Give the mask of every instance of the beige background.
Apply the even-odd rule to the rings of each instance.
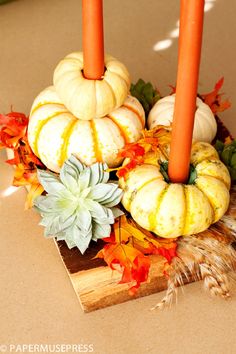
[[[236,287],[234,287],[234,297],[227,302],[211,298],[201,290],[201,283],[185,286],[185,296],[180,294],[178,306],[163,312],[150,312],[149,310],[164,294],[158,294],[88,314],[83,314],[52,240],[43,239],[41,228],[37,224],[40,218],[32,211],[23,211],[25,195],[24,189],[20,189],[10,196],[4,198],[2,194],[11,183],[12,172],[10,167],[1,162],[0,187],[1,198],[0,203],[0,237],[1,241],[0,254],[1,279],[0,308],[1,321],[0,328],[0,344],[35,343],[93,343],[94,352],[100,354],[143,353],[178,354],[232,354],[236,352],[235,335],[236,305]],[[14,109],[28,113],[33,99],[42,88],[52,83],[52,72],[58,61],[69,52],[81,49],[81,1],[73,0],[20,0],[0,7],[0,112],[8,112],[12,103]],[[176,29],[176,23],[178,19],[179,0],[104,0],[106,50],[127,64],[134,81],[140,77],[151,81],[165,94],[169,93],[168,84],[175,84],[177,57],[177,39],[171,37],[170,32]],[[208,2],[207,6],[213,8],[206,13],[204,38],[199,91],[204,92],[211,90],[215,83],[221,76],[225,77],[224,90],[233,103],[232,109],[220,116],[236,136],[236,125],[234,121],[236,111],[235,82],[236,67],[235,20],[236,4],[235,0],[217,0]],[[167,39],[172,40],[170,48],[160,51],[153,51],[154,44]],[[0,159],[5,160],[3,151]]]

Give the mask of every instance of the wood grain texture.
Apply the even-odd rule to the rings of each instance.
[[[79,299],[82,308],[85,312],[89,312],[136,298],[141,297],[165,290],[167,287],[167,278],[163,273],[164,269],[165,259],[160,256],[151,256],[151,266],[148,281],[143,283],[135,296],[129,295],[128,288],[128,284],[119,284],[122,275],[116,271],[113,271],[100,260],[93,260],[92,258],[103,244],[90,248],[89,252],[82,256],[78,251],[70,250],[61,242],[56,243],[59,251],[75,291]],[[232,229],[231,225],[235,224],[236,194],[235,188],[232,192],[232,197],[230,207],[227,213],[227,223],[223,219],[213,225],[207,230],[198,235],[201,237],[212,237],[223,243],[227,243],[232,244],[235,239],[236,229]],[[184,277],[184,284],[189,283],[195,280],[190,277],[188,280]]]

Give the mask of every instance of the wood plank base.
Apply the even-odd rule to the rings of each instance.
[[[101,259],[92,259],[103,246],[103,242],[94,243],[83,256],[80,253],[76,248],[69,250],[64,242],[58,241],[56,244],[75,291],[79,299],[82,308],[85,312],[89,312],[116,304],[162,291],[167,289],[167,279],[163,272],[166,260],[160,256],[151,256],[151,265],[148,282],[142,284],[135,296],[130,296],[128,290],[130,285],[126,284],[119,284],[122,275],[116,271],[112,271]],[[231,192],[231,201],[229,209],[225,217],[204,232],[198,235],[200,237],[212,237],[223,243],[231,244],[235,241],[236,229],[236,187]],[[185,284],[196,281],[192,278],[187,279],[183,276]]]

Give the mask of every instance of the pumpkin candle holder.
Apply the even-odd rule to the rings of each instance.
[[[110,168],[118,166],[122,160],[118,155],[119,151],[128,143],[136,142],[141,136],[141,132],[145,124],[145,115],[143,107],[136,98],[128,94],[130,83],[129,73],[122,63],[110,56],[105,56],[106,70],[101,80],[90,80],[83,77],[83,56],[81,52],[76,52],[69,55],[59,63],[54,72],[54,85],[47,88],[36,97],[32,107],[29,119],[28,134],[29,143],[35,155],[52,171],[59,172],[60,168],[64,162],[71,154],[75,154],[83,163],[90,165],[96,162],[106,162]]]
[[[192,145],[191,160],[192,167],[189,179],[188,184],[172,183],[168,180],[168,175],[162,173],[163,165],[167,166],[166,155],[163,155],[162,150],[156,151],[151,162],[145,162],[145,154],[143,163],[132,169],[123,177],[119,181],[120,185],[124,192],[122,203],[125,208],[131,215],[134,220],[143,228],[152,232],[161,237],[168,238],[173,238],[195,234],[207,230],[211,224],[216,222],[224,215],[228,208],[230,198],[229,191],[231,183],[229,172],[226,167],[219,159],[217,152],[212,145],[202,142],[197,142]],[[164,150],[169,151],[169,146],[166,146]],[[129,159],[124,165],[129,163]]]

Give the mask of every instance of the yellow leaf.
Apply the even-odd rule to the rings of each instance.
[[[44,189],[41,185],[40,183],[35,183],[30,186],[30,189],[27,195],[26,201],[25,204],[25,209],[29,209],[32,208],[34,199],[39,196],[43,193]]]

